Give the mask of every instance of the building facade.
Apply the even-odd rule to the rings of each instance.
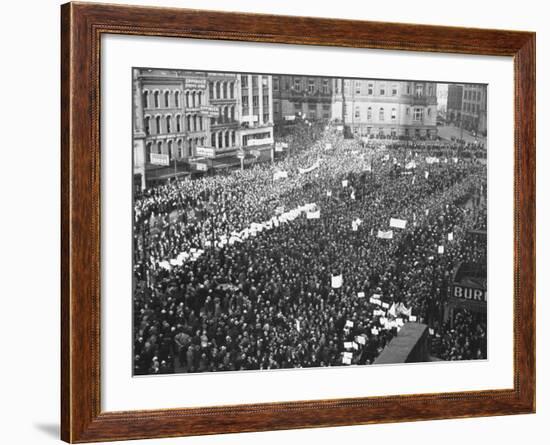
[[[240,101],[238,103],[238,114],[240,122],[239,130],[237,140],[237,144],[242,151],[246,153],[252,152],[257,155],[262,151],[272,149],[274,144],[273,127],[273,98],[272,75],[245,74],[241,74],[238,84]]]
[[[448,84],[447,109],[447,121],[455,124],[460,122],[462,115],[462,105],[463,89],[463,85],[459,84]]]
[[[178,174],[184,164],[195,155],[196,147],[207,144],[210,131],[208,115],[208,95],[206,74],[198,72],[186,72],[174,70],[144,69],[133,69],[134,91],[134,179],[143,189],[151,180],[162,180]]]
[[[462,109],[462,116],[464,129],[474,132],[478,134],[486,135],[487,131],[487,89],[486,85],[474,84],[463,84]]]
[[[275,123],[284,122],[286,116],[295,116],[299,115],[310,120],[326,120],[328,121],[332,119],[332,91],[333,83],[331,78],[325,77],[317,77],[278,75],[273,77],[274,117]]]
[[[437,85],[433,82],[409,82],[386,80],[362,79],[335,79],[333,81],[333,91],[332,112],[333,120],[341,122],[357,137],[423,137],[432,138],[437,135]]]
[[[208,73],[208,90],[210,118],[210,136],[207,146],[215,148],[216,156],[235,151],[238,146],[238,134],[240,122],[239,97],[238,75],[231,73]]]

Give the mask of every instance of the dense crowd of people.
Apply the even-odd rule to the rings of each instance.
[[[273,163],[258,164],[246,169],[191,179],[183,179],[147,190],[134,198],[134,374],[272,369],[372,363],[398,331],[400,324],[387,324],[388,319],[423,322],[430,326],[432,353],[445,360],[486,358],[486,322],[483,315],[463,310],[455,312],[447,323],[443,319],[447,291],[457,264],[464,261],[486,264],[486,242],[468,232],[486,228],[486,167],[481,163],[455,155],[428,162],[423,146],[383,147],[363,146],[357,140],[345,140],[332,127],[300,126],[288,137],[290,152]],[[254,224],[269,220],[277,222],[274,226],[231,244],[217,242]],[[311,219],[304,213],[292,221],[277,221],[277,214],[314,203],[319,216]],[[160,266],[183,252],[202,252],[170,267]],[[389,227],[390,217],[407,221],[405,229]],[[378,237],[380,231],[391,231],[391,239]],[[335,287],[332,278],[342,276],[342,284]],[[273,179],[276,172],[286,172],[284,179]]]

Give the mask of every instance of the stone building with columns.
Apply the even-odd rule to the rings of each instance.
[[[437,84],[433,82],[421,82],[368,79],[351,79],[333,78],[332,117],[335,121],[343,122],[345,127],[355,136],[364,138],[375,137],[422,137],[431,138],[437,135],[436,119],[437,115]]]
[[[137,188],[143,188],[154,181],[162,181],[185,173],[186,161],[195,155],[196,147],[209,143],[210,127],[206,73],[175,70],[149,69],[133,69],[133,104],[134,114],[133,119],[134,179]]]

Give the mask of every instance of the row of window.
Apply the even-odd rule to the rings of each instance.
[[[234,82],[228,81],[217,81],[215,82],[209,82],[209,90],[210,100],[223,99],[235,99],[235,86]]]
[[[184,143],[182,139],[162,141],[148,142],[146,145],[146,159],[150,160],[151,153],[158,154],[168,154],[170,159],[189,157],[193,156],[193,149],[197,146],[204,146],[205,138],[190,138]]]
[[[371,135],[386,136],[386,129],[382,128],[364,127],[354,127],[353,130],[354,134],[361,136],[369,136]],[[427,129],[423,131],[417,127],[414,131],[415,136],[420,136],[424,134],[429,137],[433,134],[432,129]],[[387,134],[394,137],[398,137],[397,129],[392,127]],[[404,136],[410,136],[410,129],[405,127],[404,132]]]
[[[258,82],[259,78],[261,78],[262,86],[268,86],[268,76],[264,75],[260,76],[256,75],[250,75],[250,77],[252,81],[252,88],[258,88]],[[241,87],[244,88],[248,88],[249,86],[249,75],[241,75]]]
[[[366,95],[371,96],[375,95],[375,82],[366,82],[366,90],[364,90],[365,86],[365,81],[358,80],[352,81],[347,78],[344,82],[344,90],[345,94],[350,94],[350,89],[353,85],[355,94],[360,95],[366,92]],[[385,95],[397,96],[399,92],[398,84],[393,84],[388,88],[387,84],[382,83],[378,85],[377,95],[382,96],[387,96]],[[427,91],[428,96],[434,96],[434,89],[433,85],[429,84],[426,91],[424,84],[420,83],[416,83],[414,86],[414,95],[418,97],[423,96]],[[406,94],[411,96],[411,84],[406,84]],[[336,85],[336,93],[338,93],[338,82]]]
[[[219,117],[211,117],[211,125],[234,122],[236,120],[235,109],[235,105],[229,106],[222,106],[218,108],[219,112]]]
[[[479,91],[469,90],[465,89],[463,94],[463,98],[466,100],[481,101],[481,91]]]
[[[217,148],[227,148],[236,146],[236,132],[233,130],[229,131],[220,131],[211,133],[211,146]]]
[[[464,111],[466,112],[479,114],[480,108],[480,107],[479,103],[475,103],[465,102],[464,105]]]
[[[421,121],[424,116],[424,109],[420,107],[413,107],[413,121]],[[386,116],[384,107],[380,107],[378,110],[378,121],[384,121]],[[361,110],[359,106],[356,106],[354,112],[354,119],[361,119]],[[373,108],[369,106],[367,109],[367,121],[371,121],[373,118]],[[391,121],[395,121],[397,118],[397,109],[392,107],[390,117]],[[406,115],[410,117],[410,107],[406,107]],[[431,116],[431,109],[428,107],[427,112],[428,116]]]
[[[148,90],[144,90],[142,94],[144,108],[148,109],[155,108],[181,108],[181,91],[177,90],[173,91],[167,90],[161,93],[158,89],[152,92]],[[185,91],[185,101],[186,107],[197,107],[203,104],[204,100],[204,93],[201,91]]]
[[[144,123],[144,128],[146,135],[153,135],[171,133],[180,133],[184,131],[184,121],[182,115],[176,115],[175,117],[168,115],[162,117],[158,115],[154,117],[145,116]],[[204,128],[203,121],[203,117],[199,115],[193,115],[189,114],[185,116],[185,129],[190,132],[197,131],[202,131]]]
[[[316,84],[316,79],[308,79],[297,77],[295,77],[291,87],[291,84],[290,78],[285,77],[282,86],[279,85],[279,79],[274,77],[273,82],[273,90],[278,92],[280,87],[287,91],[291,89],[297,92],[306,91],[310,94],[320,92],[324,94],[330,94],[330,84],[329,79],[322,79],[320,86],[318,81]]]

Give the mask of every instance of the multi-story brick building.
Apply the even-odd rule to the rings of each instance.
[[[479,84],[463,84],[462,109],[462,113],[463,125],[466,130],[485,135],[487,131],[487,86]]]
[[[437,133],[436,119],[437,115],[437,90],[436,83],[430,82],[410,82],[387,80],[363,79],[340,79],[333,79],[334,91],[332,105],[332,116],[334,120],[342,122],[355,136],[362,137],[378,136],[407,137],[435,137]]]
[[[275,75],[273,78],[273,100],[274,118],[276,123],[284,122],[286,116],[293,116],[300,115],[310,120],[330,120],[332,117],[331,113],[332,105],[332,89],[333,83],[331,78],[325,77],[294,76],[286,75]]]
[[[447,112],[446,116],[448,121],[455,124],[461,120],[462,114],[462,108],[463,86],[462,84],[448,84],[447,108]]]

